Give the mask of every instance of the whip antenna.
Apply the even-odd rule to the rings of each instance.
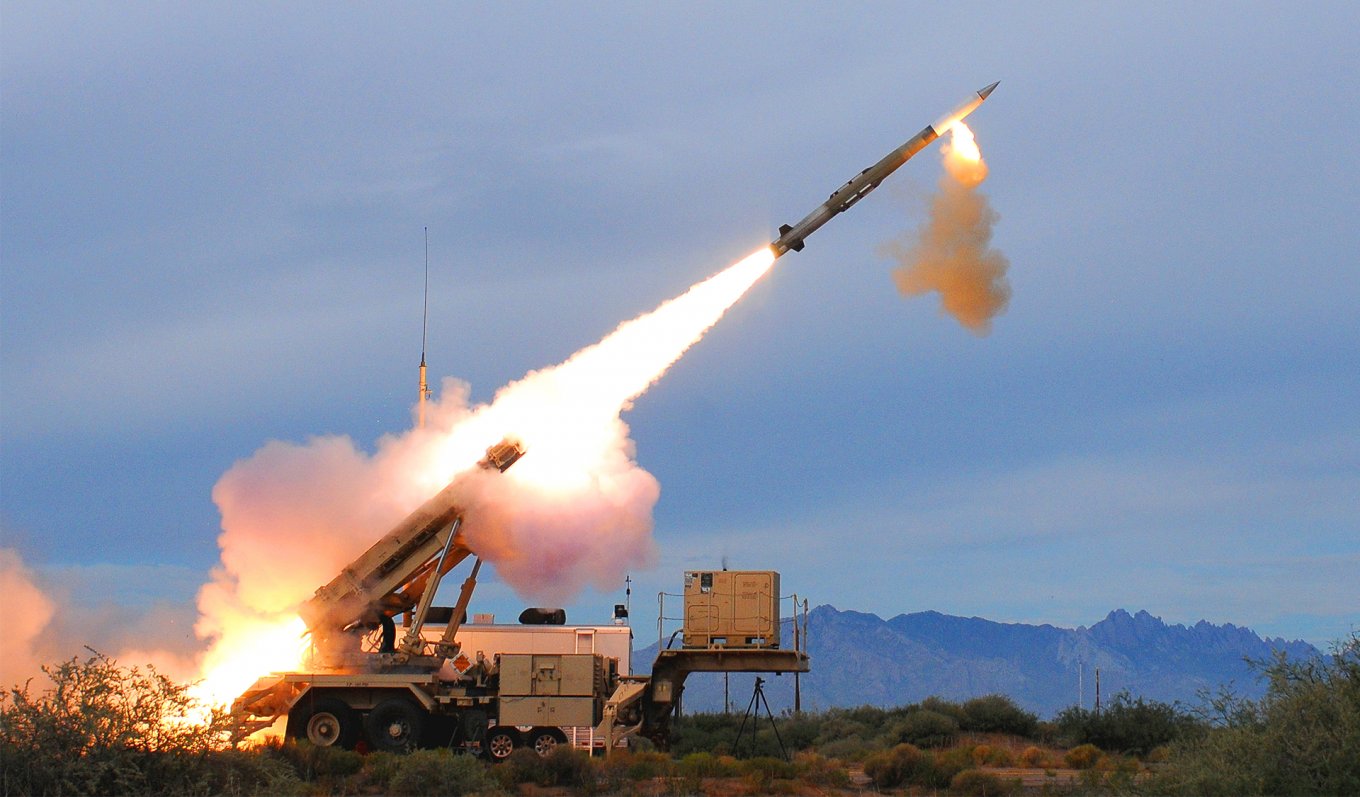
[[[430,395],[430,391],[427,384],[426,349],[428,314],[429,253],[428,225],[424,229],[425,263],[424,288],[422,323],[422,332],[421,355],[419,371],[418,427],[423,428],[425,424],[425,404]]]

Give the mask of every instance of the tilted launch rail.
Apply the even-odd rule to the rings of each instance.
[[[438,642],[432,646],[420,636],[434,596],[444,575],[472,554],[461,535],[463,509],[470,495],[466,471],[402,520],[298,609],[313,643],[309,673],[277,673],[260,679],[233,702],[232,710],[245,733],[252,733],[288,713],[312,687],[322,682],[333,688],[350,687],[350,679],[374,687],[383,672],[406,673],[397,678],[420,703],[429,702],[427,691],[414,682],[412,672],[433,682],[433,673],[458,651],[455,639],[476,582],[481,563],[478,559],[462,587],[455,611]],[[392,615],[411,611],[401,642],[376,654],[360,651],[355,627],[373,624],[382,625],[389,640],[396,635]],[[482,471],[505,471],[526,453],[521,444],[508,438],[490,447],[478,465]]]
[[[388,627],[394,614],[415,610],[401,641],[390,653],[395,664],[439,664],[434,660],[417,662],[426,657],[426,644],[420,636],[431,602],[443,576],[473,553],[462,538],[462,507],[467,497],[466,479],[460,476],[404,519],[313,596],[299,610],[315,644],[319,667],[343,667],[357,665],[356,652],[348,643],[346,630],[357,624],[378,623]],[[439,661],[457,654],[453,643],[482,562],[478,560],[464,585],[457,607],[433,653]],[[525,453],[521,444],[507,439],[487,449],[485,458],[477,464],[484,470],[506,471]]]

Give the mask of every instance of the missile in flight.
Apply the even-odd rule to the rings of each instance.
[[[956,108],[920,132],[872,166],[865,169],[832,194],[827,200],[795,225],[782,225],[779,229],[780,236],[769,245],[777,258],[791,250],[796,252],[803,250],[805,239],[835,216],[849,208],[877,187],[885,179],[915,155],[971,113],[987,99],[999,82],[995,82],[976,92]]]

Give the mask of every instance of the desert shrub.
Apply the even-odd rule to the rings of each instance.
[[[1006,696],[993,694],[968,700],[962,705],[958,721],[961,729],[966,731],[986,733],[1001,733],[1033,738],[1039,722],[1037,716],[1022,709]]]
[[[492,774],[501,785],[508,788],[523,783],[539,783],[546,778],[544,767],[545,760],[532,749],[525,747],[518,747],[506,758],[493,768]]]
[[[890,733],[898,742],[927,748],[941,747],[950,743],[956,738],[959,728],[957,721],[950,716],[928,709],[921,709],[908,714],[892,726]]]
[[[1155,747],[1203,734],[1204,723],[1178,705],[1132,697],[1128,692],[1122,692],[1114,697],[1109,706],[1099,713],[1072,706],[1060,713],[1056,719],[1060,735],[1072,744],[1090,743],[1107,750],[1116,750],[1133,754],[1144,754]]]
[[[978,766],[984,765],[993,748],[986,744],[980,744],[972,749],[972,756],[974,764]]]
[[[683,756],[693,752],[711,752],[718,749],[731,750],[742,718],[740,715],[699,713],[685,716],[674,721],[671,730],[671,751],[678,756]],[[752,730],[748,720],[747,739]]]
[[[865,773],[878,788],[894,788],[906,783],[924,784],[933,780],[934,764],[931,754],[909,744],[901,744],[889,750],[874,753],[865,759],[863,765]]]
[[[814,785],[838,788],[848,788],[850,784],[849,774],[838,762],[814,753],[803,752],[795,755],[794,764],[797,780]]]
[[[783,716],[778,719],[779,734],[788,750],[803,750],[812,748],[821,734],[822,718],[812,714],[805,714],[796,716]],[[768,727],[768,722],[764,725]]]
[[[937,697],[931,696],[923,700],[917,706],[909,707],[908,711],[920,710],[931,711],[949,717],[962,727],[966,718],[964,708],[960,704]]]
[[[793,763],[784,759],[766,756],[762,756],[740,762],[740,769],[745,774],[756,774],[767,780],[796,778],[797,770]]]
[[[406,756],[384,751],[376,751],[363,757],[363,771],[364,780],[381,792],[387,792],[391,781],[398,771]]]
[[[445,749],[433,750],[416,750],[404,756],[397,771],[388,784],[389,793],[396,795],[461,795],[494,788],[496,784],[493,778],[488,774],[486,765],[474,757],[466,755],[456,755]]]
[[[862,761],[875,750],[876,746],[857,735],[852,735],[818,745],[817,751],[822,755],[848,762],[855,762]]]
[[[627,775],[630,780],[637,781],[669,776],[672,768],[672,760],[668,755],[658,752],[645,751],[635,753],[628,757]]]
[[[5,791],[22,794],[109,793],[125,794],[198,792],[223,773],[236,772],[235,758],[212,758],[209,754],[227,746],[233,726],[222,711],[212,710],[189,695],[188,687],[173,682],[153,669],[125,668],[93,650],[85,661],[74,658],[54,667],[42,667],[53,686],[35,696],[29,683],[0,694],[0,770]],[[278,775],[270,764],[262,764],[261,777]]]
[[[727,756],[719,756],[706,752],[697,752],[685,756],[675,764],[675,770],[679,776],[691,778],[708,778],[733,777],[740,773],[740,767],[736,760]]]
[[[224,750],[207,753],[199,759],[199,768],[202,774],[192,789],[182,793],[202,793],[231,797],[287,795],[301,794],[304,786],[288,762],[265,751],[235,750]],[[152,784],[152,788],[146,793],[157,794],[177,793],[178,789],[162,788],[160,784]]]
[[[970,750],[973,764],[978,767],[988,766],[999,767],[1008,767],[1014,765],[1014,757],[1006,747],[996,747],[986,744],[980,744]]]
[[[1046,767],[1048,764],[1048,757],[1044,750],[1036,746],[1031,745],[1023,750],[1019,757],[1019,763],[1023,766],[1033,768]]]
[[[1021,789],[1021,782],[1018,778],[1004,779],[994,774],[975,769],[968,769],[955,774],[950,781],[949,787],[951,792],[962,795],[974,795],[978,797],[1001,797],[1005,795],[1018,794]]]
[[[1066,752],[1064,760],[1068,767],[1075,769],[1089,769],[1095,765],[1102,755],[1102,751],[1093,744],[1087,743],[1078,746]]]
[[[1271,660],[1252,663],[1267,680],[1267,694],[1258,701],[1240,699],[1228,690],[1208,700],[1200,714],[1213,726],[1205,735],[1174,744],[1164,770],[1149,786],[1163,793],[1198,794],[1360,794],[1360,633],[1335,644],[1329,656],[1293,661],[1281,653]]]
[[[973,747],[966,745],[936,752],[933,759],[934,769],[932,779],[927,783],[921,784],[937,788],[946,788],[955,776],[962,771],[973,768]]]
[[[365,765],[364,757],[356,752],[338,747],[318,747],[305,740],[299,741],[289,739],[271,748],[279,758],[288,762],[292,766],[299,778],[305,781],[321,780],[327,782],[344,779],[361,771]]]
[[[553,749],[542,761],[542,776],[538,783],[543,786],[563,786],[581,790],[592,790],[596,780],[590,757],[586,752],[574,749],[563,744]]]

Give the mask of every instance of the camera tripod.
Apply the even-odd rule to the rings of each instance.
[[[740,754],[741,741],[746,729],[747,721],[751,720],[751,755],[756,753],[756,735],[760,713],[760,707],[763,706],[779,746],[780,752],[784,759],[788,761],[788,754],[777,728],[775,718],[769,706],[768,701],[763,690],[764,678],[756,677],[752,696],[745,713],[735,741],[733,745],[733,755]]]

